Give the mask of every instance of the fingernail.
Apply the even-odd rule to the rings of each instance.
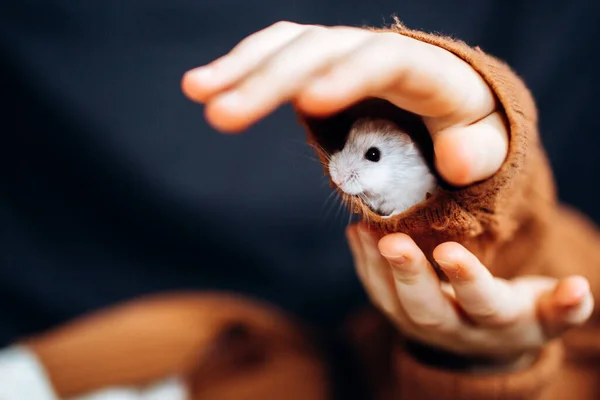
[[[578,307],[580,303],[572,304],[563,304],[559,303],[558,305],[557,303],[555,310],[560,313],[562,314],[567,313],[577,308],[577,305]]]
[[[381,253],[383,257],[385,257],[389,262],[399,266],[403,265],[407,261],[407,257],[406,256],[401,254],[399,255],[388,255]]]
[[[450,262],[444,260],[440,260],[436,259],[436,263],[445,270],[453,270],[458,269],[458,265],[456,263]]]
[[[461,282],[467,280],[465,274],[461,273],[461,269],[460,265],[456,263],[443,260],[435,260],[444,273],[447,277],[455,282]]]
[[[419,266],[409,263],[407,259],[403,257],[400,257],[390,262],[391,269],[394,280],[405,285],[412,285],[416,284],[419,280],[420,273]]]
[[[557,306],[564,310],[568,310],[576,307],[579,306],[585,297],[587,293],[587,292],[584,293],[578,294],[566,300],[565,299],[561,299],[556,301]]]
[[[187,72],[187,74],[186,74],[190,79],[203,81],[207,81],[211,79],[213,75],[213,71],[211,67],[206,66],[204,67],[200,67]]]

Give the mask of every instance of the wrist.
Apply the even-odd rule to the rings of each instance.
[[[525,369],[534,364],[537,358],[537,351],[527,352],[507,358],[499,358],[470,355],[464,355],[442,349],[419,342],[411,340],[406,340],[404,346],[406,352],[413,358],[421,364],[437,369],[450,370],[457,372],[476,374],[496,374],[513,372]]]
[[[533,364],[519,371],[511,372],[498,372],[485,374],[462,372],[432,367],[419,362],[403,348],[396,347],[393,368],[395,375],[402,380],[402,385],[398,385],[401,392],[400,398],[450,400],[462,399],[481,400],[532,399],[546,398],[552,388],[552,382],[560,378],[560,370],[564,357],[564,349],[561,341],[553,341],[540,348]]]

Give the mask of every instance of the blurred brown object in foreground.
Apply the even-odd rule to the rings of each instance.
[[[215,293],[177,293],[139,299],[86,316],[53,330],[28,338],[22,342],[35,352],[46,369],[55,390],[61,399],[81,395],[110,387],[120,386],[139,387],[173,376],[180,376],[187,384],[191,399],[236,400],[254,399],[321,400],[329,397],[328,377],[316,348],[305,331],[294,322],[266,305],[235,296]]]

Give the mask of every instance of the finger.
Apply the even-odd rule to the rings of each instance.
[[[474,255],[458,243],[448,242],[440,245],[434,250],[433,256],[436,261],[449,280],[454,289],[457,302],[471,320],[478,324],[491,325],[506,325],[512,323],[520,314],[524,307],[523,303],[525,299],[515,296],[511,296],[512,290],[506,282],[493,277]]]
[[[484,179],[494,174],[502,164],[508,152],[508,129],[500,113],[493,113],[497,106],[495,98],[486,82],[468,65],[457,57],[440,48],[395,34],[380,34],[342,62],[336,65],[324,76],[307,86],[296,99],[296,103],[301,110],[310,114],[326,115],[340,110],[368,96],[387,99],[399,107],[423,116],[425,123],[433,138],[436,152],[436,165],[443,178],[453,185],[462,186]]]
[[[549,338],[556,337],[571,328],[585,323],[591,315],[594,307],[594,300],[587,279],[579,276],[572,276],[559,281],[549,295],[541,298],[539,306],[540,314],[541,319],[545,328],[545,331]]]
[[[267,58],[305,31],[309,27],[285,21],[281,21],[251,35],[243,40],[226,55],[204,66],[193,69],[184,74],[182,81],[183,92],[191,99],[198,102],[205,102],[216,93],[227,88],[254,69]]]
[[[332,29],[317,27],[310,27],[284,46],[275,54],[234,85],[232,89],[212,99],[207,107],[207,117],[211,123],[226,131],[239,131],[258,121],[295,96],[308,81],[318,73],[328,68],[339,59],[369,38],[374,37],[373,33],[361,29],[349,28],[340,28]]]
[[[377,240],[374,234],[363,224],[358,224],[358,231],[364,254],[364,269],[365,279],[363,283],[373,302],[377,305],[397,322],[402,322],[403,311],[396,293],[392,277],[392,272],[386,259],[382,257],[377,247]]]
[[[379,243],[379,249],[389,263],[391,267],[398,298],[406,314],[415,325],[424,328],[449,329],[458,324],[459,319],[455,309],[448,298],[442,292],[439,280],[423,253],[409,236],[399,233],[384,236]]]
[[[310,84],[298,99],[298,104],[303,111],[314,114],[328,114],[338,111],[367,96],[372,96],[385,98],[401,108],[431,119],[430,124],[434,131],[440,130],[450,126],[473,123],[491,113],[496,107],[494,98],[490,89],[480,76],[467,64],[452,54],[438,47],[394,33],[378,33],[375,39],[335,66],[319,80]]]
[[[503,113],[495,112],[485,118],[471,125],[448,128],[433,134],[433,140],[436,160],[436,168],[442,177],[451,184],[458,186],[468,185],[474,182],[486,179],[495,174],[504,162],[508,153],[508,129]]]
[[[365,258],[364,252],[358,230],[358,224],[354,224],[349,226],[346,230],[346,235],[350,250],[354,261],[355,269],[357,270],[357,274],[362,282],[366,283]]]

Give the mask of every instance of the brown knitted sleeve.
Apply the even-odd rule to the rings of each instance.
[[[358,207],[355,211],[387,233],[400,231],[409,234],[429,256],[436,245],[450,240],[460,242],[476,254],[496,275],[511,276],[523,265],[529,263],[525,258],[537,257],[533,241],[547,228],[548,216],[556,206],[552,176],[538,137],[536,108],[529,91],[508,66],[477,48],[473,48],[460,41],[408,29],[399,24],[387,29],[443,48],[453,53],[471,65],[485,80],[493,90],[506,114],[510,130],[509,154],[501,169],[491,178],[463,188],[443,187],[428,199],[403,213],[390,218],[383,218],[364,207]],[[424,126],[419,118],[378,99],[369,99],[326,119],[301,115],[301,121],[307,129],[309,142],[317,144],[327,151],[339,145],[339,141],[344,139],[353,120],[364,115],[392,118],[407,127],[428,155],[432,147]],[[507,262],[501,251],[505,244],[510,244],[512,253],[519,253]],[[520,240],[523,251],[514,251],[516,237],[527,236],[526,240]]]
[[[590,280],[592,291],[597,298],[600,289],[600,236],[597,228],[583,217],[557,203],[552,173],[538,133],[537,112],[532,95],[518,76],[503,62],[458,40],[408,29],[399,24],[389,28],[376,31],[392,31],[442,48],[454,54],[472,66],[491,87],[507,119],[509,127],[509,150],[507,158],[497,173],[490,178],[463,188],[444,186],[430,198],[399,215],[384,219],[362,206],[353,210],[384,232],[403,232],[411,236],[435,266],[431,254],[437,245],[446,241],[457,241],[469,249],[498,277],[508,278],[528,274],[538,274],[559,277],[572,274],[582,274]],[[584,356],[599,359],[600,343],[597,327],[598,312],[587,326],[572,331],[562,340],[549,345],[541,351],[536,363],[527,370],[504,375],[478,376],[435,369],[421,364],[398,347],[395,353],[393,367],[398,390],[394,399],[554,399],[552,385],[561,385],[563,381],[555,379],[559,370],[567,368],[561,357],[564,344],[570,360]],[[330,117],[320,118],[300,115],[300,120],[307,130],[309,142],[317,144],[326,151],[340,145],[353,121],[360,116],[390,117],[412,131],[417,141],[432,152],[432,146],[427,141],[427,132],[419,118],[380,100],[369,99]]]

